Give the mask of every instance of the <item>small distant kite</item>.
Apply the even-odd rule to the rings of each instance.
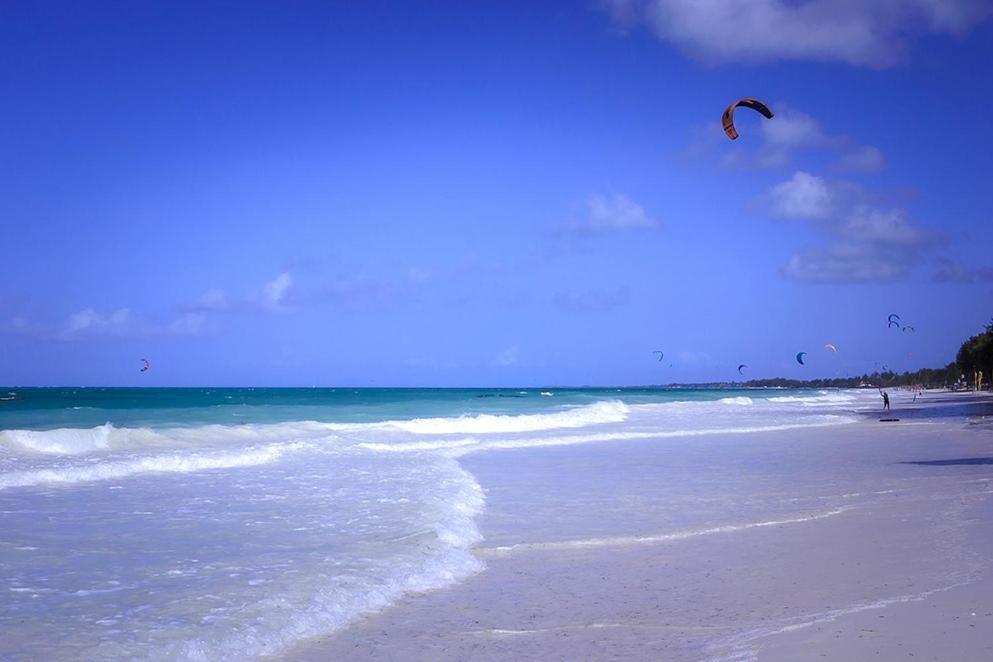
[[[807,353],[802,351],[796,354],[796,361],[801,365],[805,365],[804,358]]]
[[[774,118],[773,111],[764,103],[756,99],[750,98],[744,98],[729,105],[724,112],[722,116],[722,125],[725,133],[729,139],[733,140],[737,139],[739,135],[734,125],[734,112],[739,106],[748,108],[761,114],[768,119]]]
[[[824,349],[828,349],[836,353],[838,351],[835,345],[831,343],[828,343],[824,345]]]
[[[146,372],[150,369],[150,364],[148,360],[143,358],[144,359],[141,359],[143,365],[140,369],[140,372]]]
[[[749,367],[745,364],[740,364],[737,369],[737,372],[738,370],[739,374],[743,374],[742,370],[747,367]]]
[[[656,350],[652,353],[658,355],[658,361],[661,363],[664,357],[664,353],[661,351]]]
[[[898,329],[901,327],[900,322],[900,316],[896,314],[890,314],[887,319],[888,321],[888,328],[893,328],[895,325]]]
[[[906,325],[901,329],[905,332],[909,330],[910,332],[915,333],[915,328],[911,325]]]

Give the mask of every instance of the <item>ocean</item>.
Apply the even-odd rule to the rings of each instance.
[[[477,522],[487,503],[484,491],[460,459],[497,457],[513,472],[513,454],[526,463],[526,449],[611,442],[672,444],[674,467],[692,457],[694,440],[710,435],[739,435],[746,446],[749,432],[841,425],[858,419],[859,410],[878,406],[877,392],[699,389],[232,389],[0,388],[0,659],[249,659],[282,652],[301,641],[346,627],[364,614],[383,609],[407,593],[444,588],[485,569],[485,557],[473,550],[514,540],[485,540]],[[687,500],[682,480],[695,480],[709,490],[730,482],[701,468],[677,472],[661,489],[666,511],[644,511],[652,530],[707,524],[735,514],[743,519],[788,516],[737,494],[708,506],[705,499]]]

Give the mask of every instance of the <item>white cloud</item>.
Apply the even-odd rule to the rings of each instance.
[[[906,210],[899,208],[881,208],[869,203],[866,194],[850,182],[832,182],[799,170],[791,179],[776,185],[770,191],[771,211],[774,216],[811,221],[821,231],[824,244],[792,256],[783,269],[785,275],[795,279],[816,282],[863,282],[893,279],[904,275],[917,265],[933,243],[933,234],[912,220]]]
[[[103,314],[92,308],[87,308],[69,316],[62,331],[62,337],[69,338],[82,334],[103,335],[125,335],[131,326],[131,312],[126,308],[122,308]]]
[[[621,231],[631,229],[655,229],[660,226],[659,222],[647,215],[643,207],[632,200],[624,194],[615,194],[609,197],[598,195],[591,196],[588,202],[589,213],[587,227],[595,232],[606,232]]]
[[[592,195],[587,199],[583,219],[565,226],[561,230],[566,233],[580,235],[590,235],[616,233],[632,230],[655,230],[661,227],[660,222],[648,215],[643,207],[625,194],[617,193],[609,196],[601,195]]]
[[[606,0],[617,25],[646,24],[658,37],[693,57],[712,62],[727,63],[766,62],[780,60],[837,61],[876,68],[891,66],[902,59],[908,37],[933,33],[961,34],[991,14],[990,0],[873,0],[862,2],[855,0]]]
[[[205,311],[220,311],[228,309],[231,304],[225,292],[220,289],[214,288],[206,291],[201,296],[190,308],[194,310]]]
[[[763,121],[760,125],[762,134],[766,143],[771,146],[784,149],[794,149],[819,146],[831,141],[823,131],[819,122],[809,115],[789,108],[782,104],[778,104],[777,113],[773,121]]]
[[[847,241],[838,241],[823,247],[814,248],[792,256],[783,270],[784,274],[793,279],[821,283],[853,283],[892,280],[908,273],[916,260],[915,252],[904,252],[882,244]]]
[[[275,312],[283,312],[289,310],[285,302],[287,294],[293,283],[293,278],[289,272],[282,272],[273,279],[263,285],[258,301],[264,309]]]
[[[200,335],[206,332],[210,325],[210,321],[206,313],[200,312],[187,312],[180,315],[172,321],[165,327],[165,331],[171,335],[178,335],[193,336]]]
[[[993,267],[984,267],[974,268],[953,259],[945,257],[939,257],[936,261],[937,266],[932,275],[932,281],[939,283],[970,283],[978,281],[983,282],[993,282]]]
[[[764,168],[781,168],[789,166],[800,153],[818,152],[833,155],[832,168],[839,171],[865,174],[878,172],[885,167],[885,159],[880,149],[874,146],[861,144],[847,135],[827,133],[816,119],[781,102],[773,103],[775,117],[768,121],[746,109],[736,111],[735,116],[736,123],[753,115],[758,118],[758,147],[752,149],[737,143],[723,156],[722,165],[729,167]]]
[[[798,170],[791,179],[773,186],[770,192],[772,212],[775,216],[786,218],[816,219],[825,218],[832,212],[833,199],[827,183],[823,178]]]
[[[923,228],[911,222],[905,210],[896,208],[883,210],[864,205],[858,205],[852,209],[837,227],[837,232],[842,236],[852,241],[866,243],[871,242],[891,244],[895,246],[919,246],[926,238]]]
[[[79,311],[70,315],[54,337],[61,340],[70,340],[87,337],[138,337],[161,336],[193,336],[203,334],[208,328],[208,320],[205,313],[197,312],[185,312],[169,322],[159,322],[135,315],[128,308],[121,308],[103,313],[91,307]],[[36,331],[39,335],[51,337],[52,335],[39,326],[33,325],[25,327]]]

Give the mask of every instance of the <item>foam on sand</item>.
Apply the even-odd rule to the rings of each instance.
[[[485,554],[498,555],[524,551],[554,551],[623,546],[643,544],[654,544],[688,539],[703,536],[742,531],[750,529],[807,522],[832,517],[853,509],[851,506],[838,508],[824,512],[790,518],[752,522],[645,536],[627,536],[534,543],[524,543],[479,550]]]

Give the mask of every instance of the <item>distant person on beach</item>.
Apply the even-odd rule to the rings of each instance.
[[[883,399],[883,407],[885,411],[890,411],[890,402],[888,394],[886,391],[880,391]]]

